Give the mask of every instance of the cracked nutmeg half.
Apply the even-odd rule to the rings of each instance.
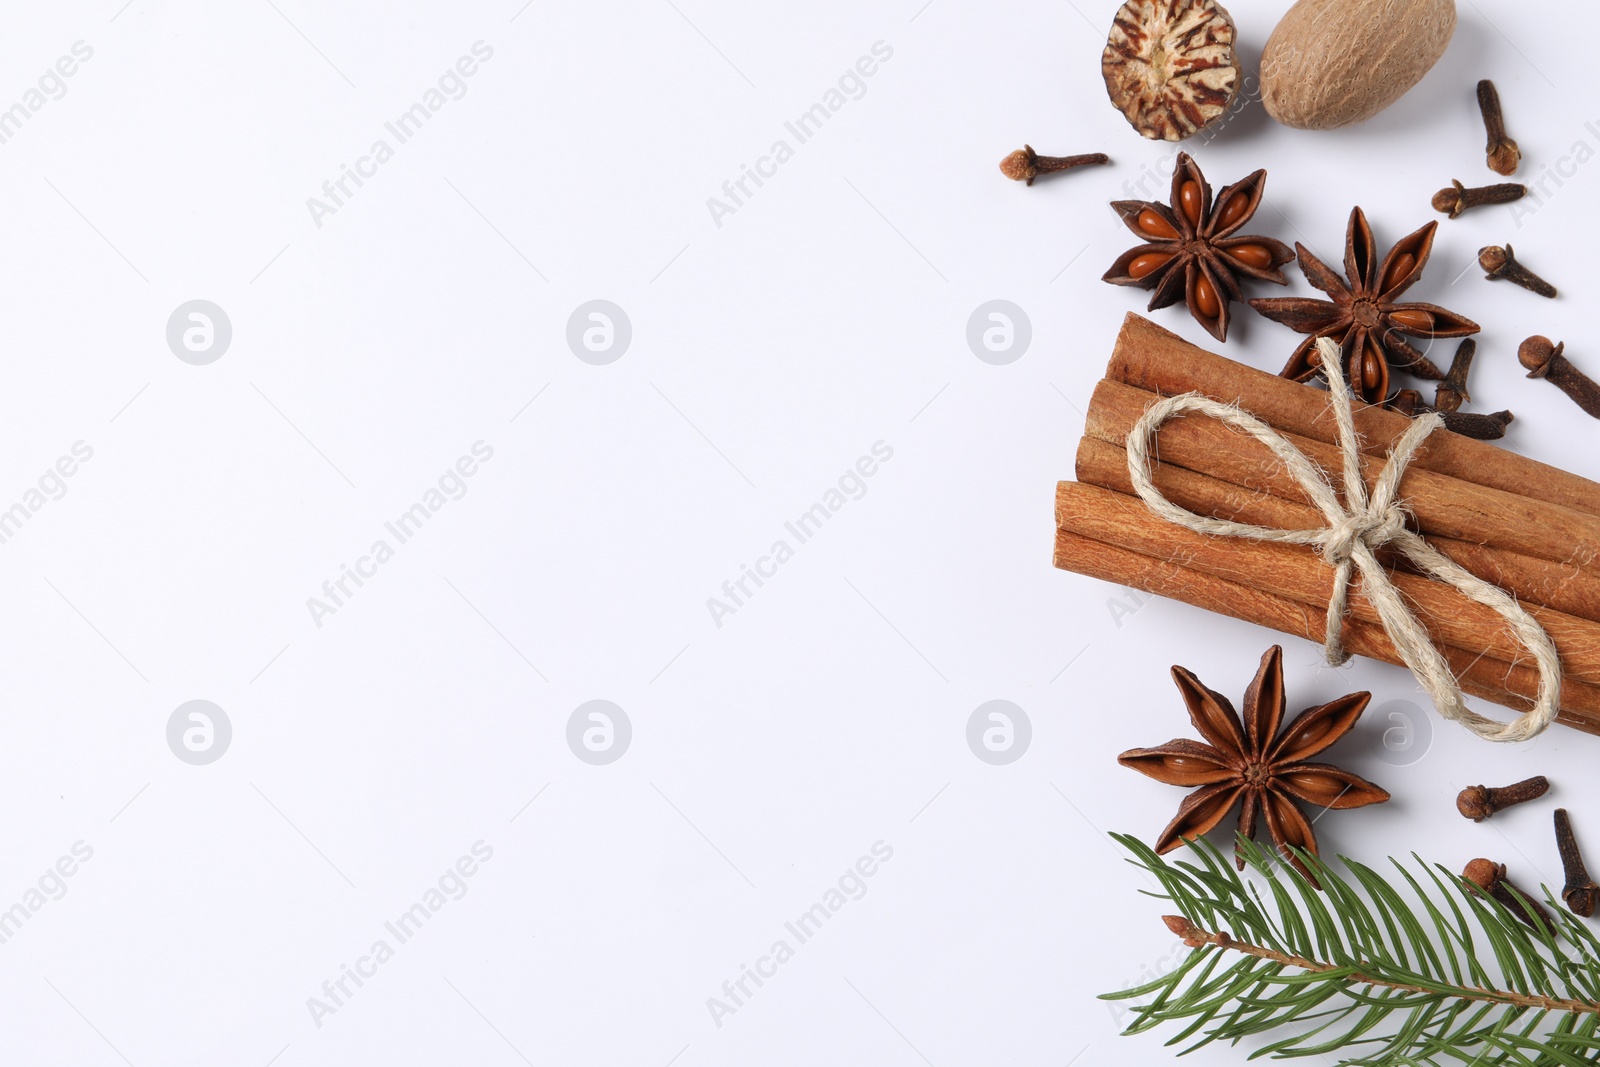
[[[1279,268],[1295,258],[1288,246],[1272,238],[1236,235],[1258,210],[1267,174],[1262,169],[1223,189],[1215,199],[1200,169],[1188,154],[1179,152],[1174,169],[1170,206],[1148,201],[1113,201],[1112,206],[1126,225],[1145,242],[1122,254],[1102,278],[1109,283],[1155,290],[1148,307],[1152,311],[1184,300],[1192,316],[1220,341],[1226,341],[1232,302],[1244,300],[1240,284],[1241,276],[1287,285],[1287,279]]]
[[[1179,142],[1225,115],[1241,85],[1241,68],[1235,52],[1236,30],[1230,14],[1213,0],[1128,0],[1118,10],[1102,56],[1102,72],[1111,102],[1143,137]]]
[[[1207,688],[1187,669],[1175,666],[1171,671],[1188,708],[1191,720],[1205,741],[1176,739],[1155,748],[1129,750],[1118,757],[1119,763],[1166,784],[1194,788],[1153,847],[1162,854],[1215,828],[1239,805],[1238,834],[1253,839],[1257,817],[1264,817],[1271,839],[1289,862],[1316,885],[1308,868],[1288,849],[1289,845],[1316,856],[1318,852],[1312,828],[1297,800],[1329,809],[1349,809],[1387,801],[1391,796],[1383,789],[1350,772],[1310,760],[1340,739],[1354,726],[1370,700],[1370,693],[1355,693],[1304,711],[1280,729],[1286,702],[1282,670],[1282,647],[1273,645],[1264,655],[1257,673],[1245,694],[1243,720],[1226,698]]]
[[[1332,300],[1297,297],[1252,299],[1250,305],[1264,316],[1309,336],[1297,348],[1280,375],[1304,382],[1322,373],[1315,340],[1324,336],[1341,343],[1350,390],[1367,403],[1380,404],[1389,398],[1391,369],[1402,369],[1426,381],[1442,381],[1446,375],[1405,337],[1452,338],[1478,333],[1479,324],[1434,304],[1398,301],[1401,295],[1419,280],[1430,254],[1437,222],[1430,222],[1398,242],[1380,262],[1372,232],[1361,207],[1355,207],[1349,219],[1344,263],[1346,278],[1342,278],[1301,244],[1296,245],[1299,263],[1308,281]]]

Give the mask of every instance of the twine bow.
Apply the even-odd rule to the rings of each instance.
[[[1556,649],[1545,631],[1509,594],[1458,566],[1406,526],[1406,513],[1397,493],[1402,476],[1424,439],[1444,423],[1436,412],[1415,419],[1391,450],[1370,495],[1362,475],[1360,443],[1355,430],[1340,345],[1324,337],[1317,342],[1341,446],[1345,503],[1341,503],[1325,473],[1272,427],[1238,407],[1191,393],[1162,399],[1148,408],[1129,433],[1126,444],[1131,480],[1138,495],[1154,513],[1175,524],[1200,533],[1282,543],[1313,545],[1335,572],[1323,646],[1328,663],[1337,666],[1351,658],[1340,643],[1352,571],[1360,570],[1363,589],[1403,662],[1413,671],[1443,716],[1492,741],[1523,741],[1538,735],[1552,722],[1558,709],[1561,671]],[[1311,530],[1282,530],[1197,515],[1167,500],[1152,482],[1150,453],[1156,431],[1165,421],[1188,412],[1202,413],[1240,430],[1272,450],[1326,518],[1328,526]],[[1500,614],[1536,663],[1540,684],[1534,707],[1507,724],[1469,710],[1453,673],[1378,561],[1374,550],[1386,546],[1396,549],[1421,570]]]

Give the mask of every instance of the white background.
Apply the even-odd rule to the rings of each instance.
[[[0,40],[0,108],[14,103],[80,39],[94,55],[0,150],[0,293],[8,335],[0,413],[0,509],[12,505],[80,439],[94,455],[1,549],[0,909],[18,901],[77,840],[94,855],[0,950],[0,1062],[89,1065],[516,1064],[1104,1064],[1163,1061],[1158,1038],[1119,1039],[1117,1013],[1093,998],[1170,966],[1176,946],[1105,831],[1157,834],[1183,793],[1117,768],[1118,751],[1192,734],[1166,670],[1180,662],[1237,698],[1273,634],[1161,600],[1117,614],[1118,589],[1051,569],[1052,505],[1122,316],[1145,301],[1098,278],[1131,238],[1104,205],[1142,177],[1163,198],[1171,149],[1139,139],[1106,102],[1098,68],[1111,2],[744,5],[695,0],[611,4],[113,0],[9,7]],[[1534,212],[1494,209],[1441,225],[1430,272],[1414,291],[1484,324],[1471,388],[1479,409],[1517,412],[1507,446],[1597,476],[1593,422],[1546,383],[1524,381],[1514,346],[1542,331],[1595,371],[1588,250],[1600,236],[1587,39],[1588,7],[1467,0],[1449,53],[1417,89],[1371,123],[1331,134],[1277,128],[1254,102],[1196,154],[1216,188],[1265,165],[1268,201],[1250,228],[1337,258],[1349,207],[1363,204],[1384,248],[1432,217],[1428,197],[1451,178],[1489,183],[1472,85],[1495,78],[1531,181],[1562,167]],[[1333,672],[1310,643],[1286,642],[1291,711],[1366,687],[1376,708],[1331,757],[1392,790],[1392,803],[1319,821],[1322,848],[1374,862],[1415,849],[1453,867],[1480,853],[1508,862],[1521,881],[1560,883],[1545,803],[1475,827],[1452,811],[1457,788],[1545,772],[1600,849],[1591,739],[1560,728],[1519,750],[1491,747],[1437,721],[1403,670],[1364,663]],[[315,624],[306,605],[480,439],[494,458],[339,611]],[[494,57],[320,228],[305,204],[481,39]],[[706,603],[881,440],[894,456],[754,597],[715,626]],[[719,1027],[706,1005],[879,840],[894,851],[866,887]],[[307,1004],[480,839],[494,858],[320,1027]],[[168,716],[189,699],[214,700],[232,720],[232,747],[209,767],[184,764],[166,745]],[[189,366],[167,348],[167,316],[197,297],[226,309],[234,340],[215,364]],[[633,344],[608,367],[580,362],[564,341],[572,310],[597,297],[626,309]],[[967,748],[967,717],[990,698],[1025,708],[1033,742],[1017,763],[991,767]],[[1026,309],[1033,343],[1012,365],[981,363],[964,339],[969,314],[996,297]],[[625,708],[634,738],[620,761],[591,767],[566,745],[568,716],[592,698]],[[1115,166],[1016,186],[994,165],[1026,140],[1043,152],[1109,151]],[[880,40],[893,55],[807,144],[784,130]],[[1555,303],[1480,278],[1475,249],[1506,241],[1565,292]],[[1226,354],[1277,371],[1299,337],[1239,308]],[[706,202],[782,137],[795,156],[718,226]],[[1285,4],[1232,3],[1250,69]],[[1155,320],[1216,349],[1178,308]],[[1238,1063],[1224,1048],[1190,1062]]]

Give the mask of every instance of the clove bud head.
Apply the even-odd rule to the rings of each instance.
[[[1600,896],[1600,886],[1590,883],[1585,885],[1566,887],[1563,892],[1563,899],[1569,911],[1580,917],[1588,918],[1594,914],[1598,896]]]
[[[1493,145],[1487,153],[1487,163],[1490,169],[1503,176],[1513,175],[1519,167],[1521,159],[1520,149],[1514,140],[1507,138]]]
[[[1551,916],[1537,900],[1520,890],[1507,879],[1507,867],[1479,857],[1469,862],[1463,872],[1463,878],[1506,908],[1512,915],[1538,931],[1541,923],[1550,930],[1555,929]]]
[[[1511,259],[1504,247],[1490,245],[1479,250],[1479,263],[1483,270],[1490,274],[1494,274],[1503,269]]]
[[[1490,891],[1506,876],[1506,866],[1483,858],[1475,858],[1467,864],[1463,872],[1463,877],[1485,891]]]
[[[1488,790],[1484,785],[1466,787],[1458,794],[1457,801],[1458,810],[1463,816],[1476,822],[1481,821],[1491,816],[1495,810],[1489,805]]]
[[[1529,371],[1528,378],[1542,378],[1548,373],[1551,361],[1562,354],[1565,343],[1554,343],[1548,338],[1541,335],[1534,335],[1523,341],[1518,350],[1518,359],[1522,366]]]
[[[1010,180],[1031,182],[1038,175],[1037,156],[1029,145],[1012,152],[1005,157],[1000,164],[1000,169],[1003,175]]]
[[[1462,202],[1465,190],[1460,180],[1453,180],[1453,186],[1441,189],[1432,196],[1431,204],[1436,211],[1447,214],[1454,219],[1463,209]]]

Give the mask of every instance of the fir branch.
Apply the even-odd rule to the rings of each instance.
[[[1543,922],[1529,902],[1518,896],[1520,915],[1451,873],[1413,857],[1424,878],[1391,859],[1416,905],[1373,869],[1345,859],[1348,878],[1310,854],[1299,854],[1315,882],[1247,839],[1239,845],[1248,867],[1264,878],[1265,888],[1240,876],[1215,847],[1201,838],[1191,843],[1200,862],[1170,862],[1133,837],[1114,835],[1134,856],[1133,862],[1155,876],[1181,914],[1165,916],[1166,925],[1193,950],[1170,974],[1103,1000],[1150,1000],[1130,1007],[1135,1019],[1124,1033],[1142,1033],[1167,1022],[1185,1024],[1167,1043],[1191,1049],[1273,1033],[1273,1039],[1253,1054],[1285,1057],[1338,1054],[1343,1064],[1367,1067],[1432,1067],[1451,1063],[1481,1067],[1579,1067],[1600,1064],[1600,940],[1551,899],[1552,915]]]

